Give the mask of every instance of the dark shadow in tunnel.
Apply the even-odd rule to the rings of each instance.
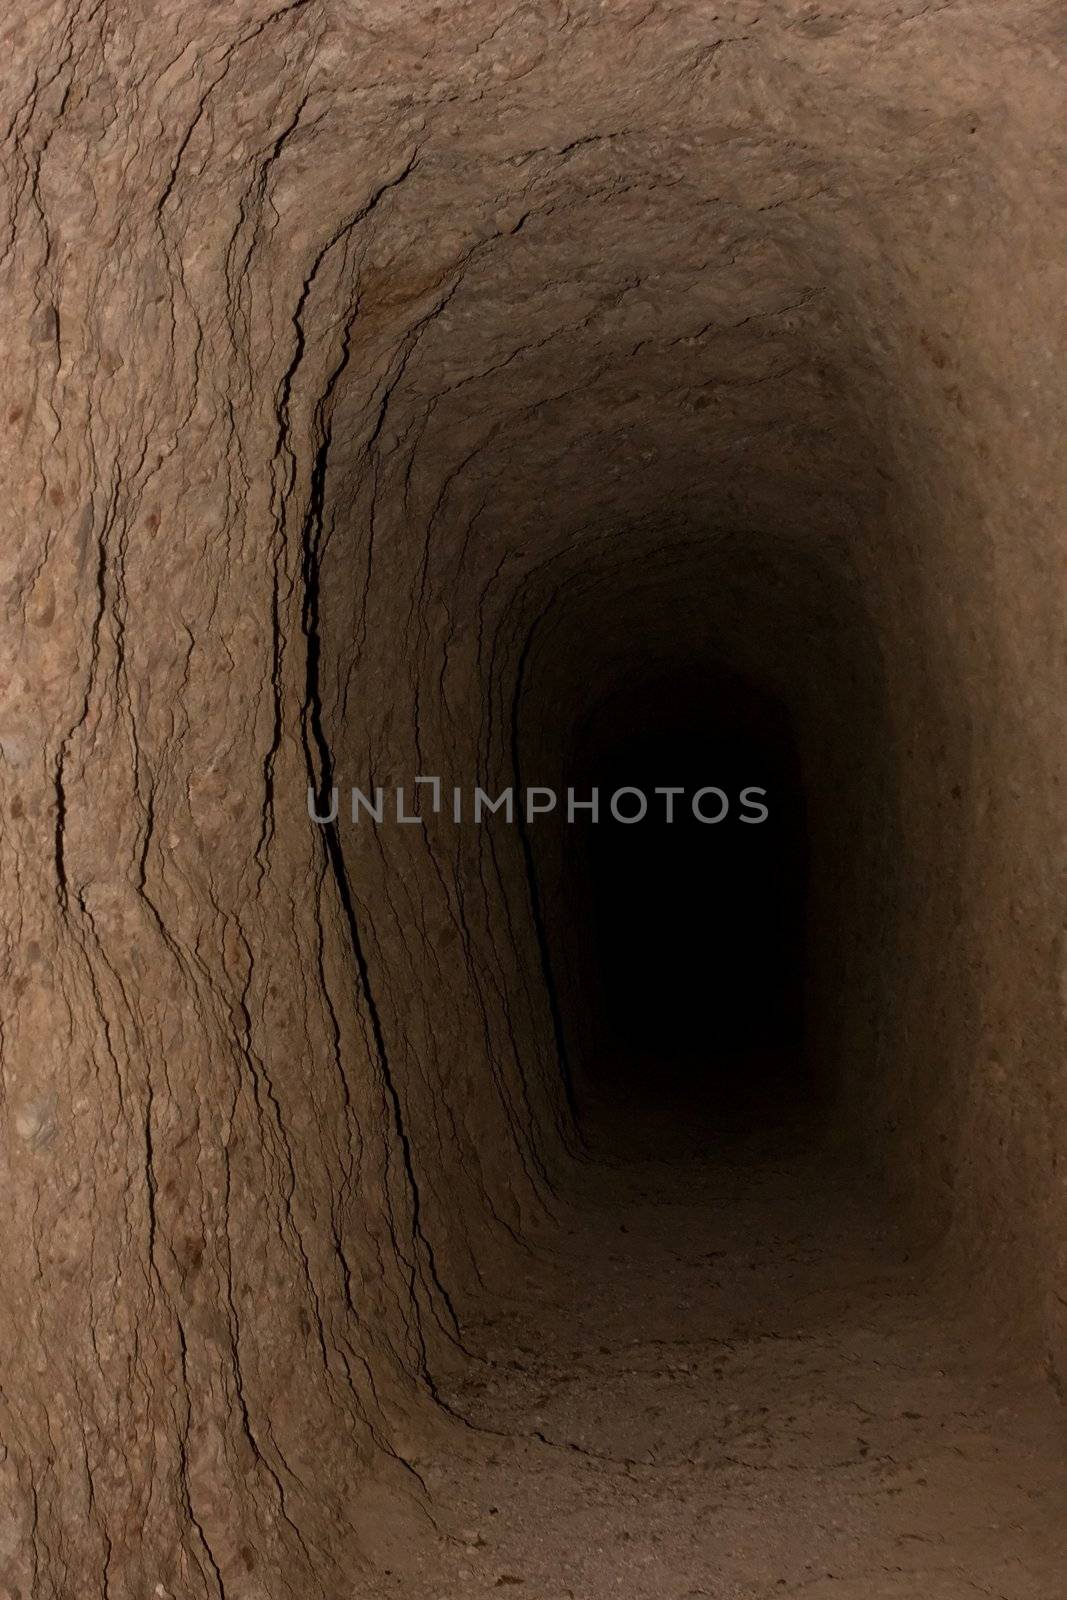
[[[755,540],[672,545],[641,566],[590,562],[545,595],[520,641],[521,665],[511,711],[515,785],[552,782],[560,796],[558,810],[520,830],[557,1055],[587,1148],[610,1157],[657,1145],[684,1153],[771,1123],[833,1137],[861,1125],[899,1048],[895,997],[900,973],[898,746],[887,712],[881,648],[861,591],[848,571],[806,548],[763,550]],[[621,787],[641,792],[648,815],[635,824],[612,817],[610,798]],[[721,789],[730,804],[719,822],[693,817],[692,798],[701,789]],[[601,799],[597,823],[580,806],[595,787]],[[660,788],[681,788],[670,824]],[[711,792],[701,802],[705,817],[717,817],[723,800]],[[642,801],[623,795],[619,810],[628,817]],[[567,787],[579,803],[568,822]]]
[[[599,795],[598,819],[579,806],[562,839],[563,884],[570,917],[585,925],[587,936],[583,1061],[586,1098],[635,1115],[685,1101],[702,1118],[790,1078],[795,1089],[803,1060],[804,933],[806,874],[804,799],[788,714],[778,702],[728,672],[685,679],[663,675],[601,706],[581,729],[572,754],[575,799]]]
[[[603,1036],[615,1066],[656,1061],[691,1088],[719,1085],[726,1076],[752,1070],[767,1057],[799,1052],[802,1029],[804,861],[803,798],[795,756],[781,710],[735,684],[727,684],[687,715],[674,698],[666,717],[650,705],[642,722],[598,753],[587,778],[604,800],[631,785],[639,795],[622,795],[615,810],[605,803],[599,823],[579,828],[571,847],[585,850],[591,928],[601,979]],[[619,820],[638,811],[641,795],[648,799],[648,813],[638,822]],[[662,788],[681,789],[680,795],[656,794]]]

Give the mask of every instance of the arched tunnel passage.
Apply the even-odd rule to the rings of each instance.
[[[609,699],[570,743],[569,785],[555,823],[562,829],[563,883],[555,942],[576,963],[589,953],[583,972],[583,1016],[573,1018],[572,1032],[586,1041],[577,1068],[589,1093],[602,1100],[725,1101],[745,1080],[801,1078],[804,1072],[805,822],[802,778],[785,708],[720,670],[718,675],[681,663]],[[588,805],[596,797],[595,821]]]
[[[509,1588],[537,1599],[1051,1597],[1062,1592],[1065,1166],[1064,983],[1063,25],[1048,0],[653,3],[342,0],[93,7],[15,2],[3,49],[0,451],[9,524],[1,553],[0,1195],[0,1600],[463,1600]],[[467,811],[473,789],[737,783],[750,762],[768,767],[768,823],[586,824]],[[726,903],[750,935],[679,937],[698,900]]]
[[[546,932],[542,957],[559,1015],[565,1061],[579,1112],[642,1119],[654,1105],[659,1138],[668,1106],[680,1133],[763,1113],[769,1104],[856,1105],[870,1088],[871,1054],[892,1030],[893,1002],[886,976],[901,958],[893,873],[901,850],[900,782],[877,632],[854,580],[821,550],[818,536],[723,532],[681,537],[658,532],[637,562],[594,548],[576,562],[532,627],[517,705],[517,777],[547,779],[559,803],[527,825],[533,897]],[[597,791],[597,822],[588,804]]]

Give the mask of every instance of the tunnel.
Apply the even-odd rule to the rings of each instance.
[[[508,0],[232,0],[226,7],[17,1],[3,19],[3,581],[0,1364],[0,1600],[466,1600],[503,1591],[532,1600],[967,1600],[1055,1600],[1064,1590],[1067,1171],[1065,841],[1064,15],[1050,0]]]
[[[603,753],[589,761],[587,784],[575,790],[571,813],[577,820],[583,792],[587,811],[584,835],[564,836],[570,894],[559,896],[559,910],[591,946],[595,956],[575,998],[575,1023],[593,1021],[587,1052],[589,1074],[610,1094],[628,1065],[631,1080],[647,1076],[662,1087],[698,1086],[766,1062],[799,1057],[802,1045],[805,877],[802,793],[789,746],[770,715],[764,728],[747,720],[755,710],[749,697],[689,707],[669,678],[656,685],[670,710],[651,700],[648,725],[612,737]],[[715,761],[717,784],[705,785],[697,760]],[[629,722],[636,707],[628,695],[622,705]],[[581,961],[581,937],[572,959]]]
[[[618,598],[627,572],[618,573],[615,610],[624,632],[621,657],[600,663],[593,620],[579,612],[580,643],[559,627],[550,629],[542,653],[554,681],[527,686],[525,722],[550,712],[535,744],[534,771],[552,773],[550,811],[535,810],[527,825],[535,903],[543,908],[545,980],[559,1007],[562,1059],[579,1127],[598,1106],[628,1114],[645,1089],[652,1102],[724,1103],[746,1079],[809,1083],[804,1034],[805,996],[815,967],[806,928],[808,832],[803,780],[789,712],[783,699],[725,668],[714,652],[723,636],[706,630],[703,598],[693,618],[694,636],[684,652],[676,600],[665,596],[669,638],[640,621],[647,568],[633,572],[635,615]],[[560,707],[575,707],[575,724],[561,723]],[[691,576],[696,567],[690,554],[680,567]]]

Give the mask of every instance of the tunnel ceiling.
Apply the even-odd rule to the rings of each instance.
[[[357,442],[374,422],[374,457],[386,496],[402,470],[409,515],[429,522],[472,520],[477,546],[528,545],[594,521],[622,523],[647,510],[668,524],[696,502],[699,516],[815,517],[825,496],[869,514],[902,464],[924,409],[968,404],[949,356],[973,315],[974,280],[961,281],[977,217],[1011,208],[1015,182],[1002,91],[967,60],[1001,61],[1012,52],[1011,10],[874,5],[834,13],[810,6],[703,8],[519,8],[486,29],[477,9],[412,17],[384,78],[378,38],[342,28],[317,54],[303,104],[270,154],[265,188],[284,223],[284,238],[329,240],[358,286],[347,300],[361,353],[340,379],[339,409]],[[345,83],[370,79],[358,102],[330,87],[322,59],[342,58]],[[355,177],[351,151],[374,146],[375,172]],[[966,386],[996,382],[980,365]],[[1052,166],[1026,180],[1052,183]],[[318,307],[313,285],[301,314]]]

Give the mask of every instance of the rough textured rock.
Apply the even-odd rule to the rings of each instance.
[[[547,1229],[575,1147],[518,831],[310,826],[307,784],[410,783],[417,773],[493,786],[564,761],[557,710],[665,655],[692,671],[725,658],[790,705],[811,798],[817,1051],[851,1126],[1028,1352],[1067,1376],[1063,888],[1063,13],[1043,0],[909,0],[549,3],[104,4],[10,9],[4,18],[4,462],[2,795],[4,1248],[0,1398],[0,1594],[12,1597],[341,1595],[416,1519],[418,1448],[448,1421],[432,1390],[478,1282]]]

